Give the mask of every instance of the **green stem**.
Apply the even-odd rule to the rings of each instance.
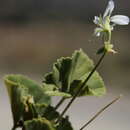
[[[86,127],[93,121],[104,111],[110,106],[114,103],[119,100],[121,96],[120,96],[116,98],[104,107],[93,116],[87,123],[80,128],[80,130],[82,130]]]
[[[54,109],[57,110],[60,106],[61,105],[62,105],[66,98],[64,96],[58,103],[55,107]]]
[[[107,42],[111,43],[111,31],[108,31],[108,41]]]
[[[80,93],[82,90],[84,86],[88,81],[91,77],[94,72],[95,72],[97,68],[100,64],[104,57],[106,53],[106,50],[102,55],[101,57],[91,72],[81,86],[78,90],[70,101],[65,108],[61,114],[56,122],[57,124],[60,120],[61,122],[61,120],[63,116],[69,108],[76,98]]]

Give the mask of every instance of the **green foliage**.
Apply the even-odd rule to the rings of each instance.
[[[45,111],[43,115],[46,119],[53,121],[54,121],[58,118],[60,114],[53,108],[55,107],[49,106],[48,106]]]
[[[69,121],[67,116],[65,119],[64,117],[58,126],[57,125],[57,130],[73,130],[73,129],[70,122]]]
[[[35,82],[24,76],[20,75],[6,75],[4,79],[5,81],[10,99],[13,116],[14,121],[14,125],[18,125],[20,121],[23,121],[24,123],[24,129],[27,130],[44,130],[42,129],[49,130],[59,130],[61,123],[58,125],[54,124],[54,121],[59,117],[59,113],[55,111],[54,107],[53,107],[47,104],[50,104],[50,96],[46,95],[43,88]],[[69,126],[69,120],[66,124]],[[65,120],[64,117],[63,120]],[[67,129],[70,130],[72,129]],[[53,120],[53,124],[52,122]],[[70,128],[72,128],[71,126]]]
[[[11,89],[12,89],[13,85],[16,85],[17,87],[24,86],[27,90],[27,92],[28,94],[33,96],[34,100],[34,102],[39,103],[43,103],[43,102],[47,104],[51,103],[50,102],[50,97],[44,94],[43,88],[37,83],[34,81],[30,79],[29,78],[22,75],[8,75],[4,78],[5,80],[5,82],[8,88]],[[10,95],[10,92],[9,93]]]
[[[81,50],[77,51],[75,51],[72,56],[73,57],[67,57],[65,58],[63,57],[57,60],[57,62],[53,64],[53,67],[52,72],[51,72],[46,75],[45,76],[43,82],[43,88],[46,89],[46,94],[48,94],[52,96],[61,96],[66,97],[66,98],[71,96],[72,97],[82,85],[84,81],[87,77],[94,67],[94,65],[91,59]],[[98,72],[95,72],[92,76],[88,83],[84,86],[84,88],[79,96],[84,96],[89,95],[100,96],[104,94],[105,94],[105,88],[104,83]],[[65,94],[66,92],[66,96]]]
[[[44,118],[35,118],[37,119],[28,120],[30,121],[25,121],[24,125],[25,129],[26,130],[56,130],[52,124],[51,122]]]
[[[34,81],[22,75],[8,75],[4,78],[7,88],[10,100],[11,106],[14,122],[14,128],[20,126],[22,121],[22,126],[21,126],[23,130],[73,130],[68,116],[65,117],[67,118],[61,117],[61,118],[60,122],[56,122],[59,118],[60,115],[56,110],[51,104],[51,96],[61,96],[66,98],[70,98],[74,96],[82,85],[93,69],[94,65],[92,61],[82,50],[78,50],[73,53],[72,57],[63,57],[57,60],[57,62],[53,64],[53,68],[51,72],[45,75],[44,80],[42,85],[40,85]],[[95,71],[89,80],[84,86],[84,87],[81,92],[78,96],[86,96],[90,95],[95,96],[100,96],[104,94],[105,92],[105,88],[104,83],[97,71]]]
[[[45,92],[45,94],[46,94],[50,96],[62,96],[67,98],[71,97],[71,94],[65,92],[59,91],[59,90],[56,85],[52,84],[49,84],[43,83],[43,88]]]
[[[22,86],[18,87],[14,84],[12,88],[11,84],[9,88],[8,86],[9,96],[10,94],[11,107],[13,115],[14,123],[15,124],[17,124],[23,116],[25,105],[23,104],[27,101],[26,100],[24,97],[26,96],[26,89]]]
[[[24,126],[25,130],[73,130],[72,126],[71,125],[68,120],[68,116],[67,118],[64,118],[59,125],[53,125],[55,124],[51,122],[45,118],[35,118],[31,120],[26,121],[24,122]]]
[[[36,104],[36,109],[39,109],[39,104],[43,103],[47,105],[50,104],[50,97],[45,94],[42,87],[36,83],[32,80],[28,79],[27,77],[20,75],[8,75],[4,78],[5,80],[5,84],[6,84],[10,99],[12,111],[14,120],[14,124],[17,124],[19,121],[24,119],[25,120],[33,117],[32,115],[32,111],[34,114],[34,108],[33,104]]]

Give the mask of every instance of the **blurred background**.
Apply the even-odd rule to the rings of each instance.
[[[4,85],[3,78],[4,75],[12,73],[15,74],[22,74],[26,75],[40,83],[41,83],[43,75],[51,70],[52,64],[58,58],[62,56],[70,56],[75,49],[81,48],[96,62],[100,58],[96,54],[97,49],[102,46],[101,39],[98,39],[93,36],[93,31],[95,27],[93,20],[94,16],[103,13],[106,7],[108,1],[106,0],[34,0],[1,0],[0,3],[0,80],[1,85],[0,90],[0,130],[10,130],[12,126],[12,118],[8,96]],[[119,52],[115,55],[109,55],[105,57],[103,64],[97,69],[104,78],[105,83],[107,87],[107,95],[99,98],[95,97],[89,97],[81,98],[77,99],[67,113],[71,116],[70,120],[72,121],[75,130],[77,130],[94,114],[101,108],[120,94],[124,95],[122,99],[118,102],[113,105],[92,123],[88,128],[90,130],[129,130],[130,124],[129,125],[130,117],[130,82],[130,68],[129,70],[130,62],[130,42],[130,25],[128,26],[116,26],[114,31],[112,40],[115,47],[115,49]],[[116,6],[113,14],[122,14],[130,16],[130,1],[126,0],[115,0]],[[54,97],[53,104],[58,103],[59,98]]]

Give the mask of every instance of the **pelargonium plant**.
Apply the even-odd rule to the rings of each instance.
[[[111,39],[112,35],[112,31],[114,30],[115,25],[128,25],[130,21],[129,17],[122,15],[117,15],[111,16],[114,8],[114,1],[110,0],[104,14],[99,16],[100,17],[95,16],[94,22],[97,26],[94,32],[95,36],[102,37],[103,41],[103,47],[96,52],[101,56],[95,66],[93,62],[82,49],[77,50],[73,53],[71,57],[63,57],[59,59],[54,63],[52,67],[52,71],[48,73],[43,77],[43,81],[40,85],[34,81],[25,76],[16,74],[6,75],[4,79],[8,92],[10,100],[12,113],[13,117],[13,125],[12,130],[17,130],[15,129],[20,128],[23,130],[73,130],[73,127],[69,120],[69,116],[65,115],[67,111],[75,100],[80,97],[85,96],[101,96],[105,94],[106,90],[105,85],[102,78],[97,71],[98,66],[99,66],[106,54],[112,53],[115,54],[116,52],[114,49]],[[117,101],[121,97],[119,96],[112,101],[94,115],[89,121],[79,128],[79,130],[83,130],[101,113],[112,104]],[[54,96],[60,96],[61,100],[56,105],[52,106],[51,99]],[[70,99],[68,103],[60,114],[58,111],[58,108],[68,99]]]

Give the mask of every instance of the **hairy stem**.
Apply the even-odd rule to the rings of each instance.
[[[93,121],[104,111],[110,106],[114,103],[119,100],[121,96],[120,96],[116,98],[104,107],[93,116],[87,123],[80,128],[80,130],[82,130],[86,127]]]
[[[69,108],[76,98],[80,93],[84,86],[88,81],[91,77],[92,75],[96,70],[100,64],[104,57],[106,53],[106,50],[102,55],[101,57],[95,66],[86,79],[78,90],[70,101],[65,108],[61,114],[56,122],[57,124],[60,120],[61,122],[61,120],[63,116]]]
[[[55,107],[54,109],[56,110],[61,106],[59,105],[63,105],[62,104],[65,100],[67,98],[63,97],[58,103]]]

